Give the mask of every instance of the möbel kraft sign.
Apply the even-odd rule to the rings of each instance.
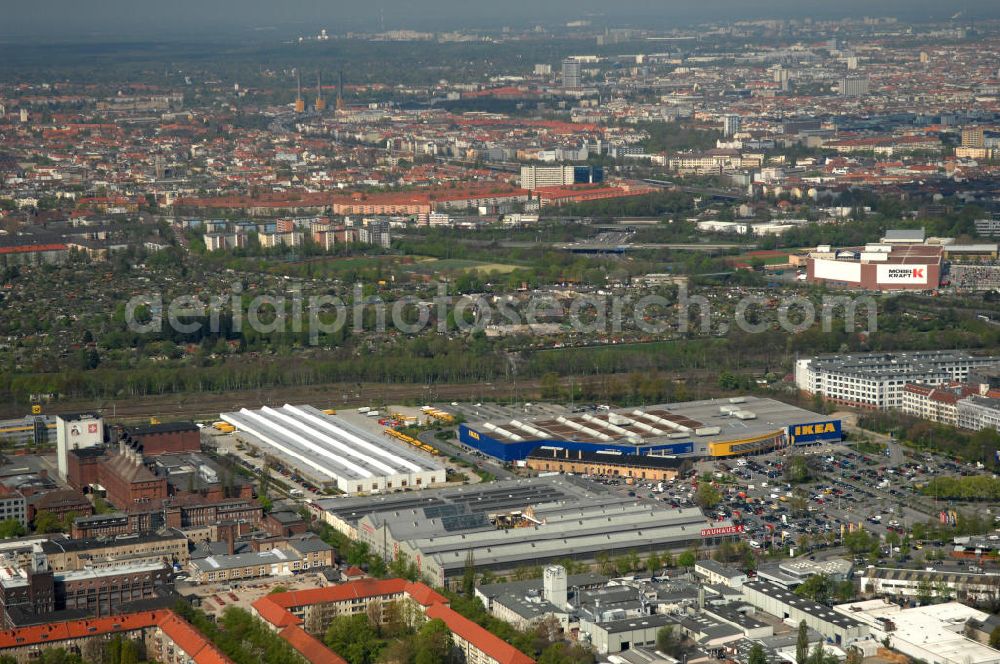
[[[922,285],[927,283],[929,270],[928,265],[877,265],[877,279],[878,283],[906,284],[917,284]]]

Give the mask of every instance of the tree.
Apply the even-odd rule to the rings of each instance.
[[[647,572],[655,572],[661,569],[663,565],[661,557],[655,552],[651,552],[647,558],[645,565]]]
[[[831,592],[831,583],[829,577],[824,574],[814,574],[796,588],[794,592],[801,597],[805,597],[819,603],[828,603]]]
[[[473,598],[475,591],[475,565],[473,553],[471,550],[467,553],[462,581],[463,593],[467,598]]]
[[[595,560],[597,563],[602,574],[609,575],[614,571],[614,567],[610,560],[610,554],[606,551],[602,550],[595,554]]]
[[[836,655],[828,652],[824,649],[822,640],[819,640],[808,658],[808,664],[838,664],[839,661]]]
[[[990,647],[996,648],[1000,648],[1000,626],[996,626],[991,632],[989,638],[989,643]]]
[[[710,482],[700,482],[695,497],[695,501],[702,509],[711,509],[718,505],[721,500],[721,495],[718,490]]]
[[[855,598],[856,594],[855,586],[853,582],[845,579],[835,584],[833,595],[837,602],[842,603],[849,602]]]
[[[750,650],[748,657],[748,664],[767,664],[767,658],[762,646],[758,643],[755,643]]]
[[[676,658],[681,654],[682,646],[680,641],[676,636],[673,625],[665,625],[658,630],[656,637],[656,642],[657,650],[672,657]]]
[[[61,531],[63,528],[63,522],[54,513],[47,511],[39,511],[35,517],[35,531],[39,533],[52,533]]]
[[[858,530],[846,534],[844,538],[844,544],[851,553],[855,555],[867,552],[871,550],[873,538],[865,530]]]
[[[447,662],[452,646],[451,634],[446,624],[441,619],[435,619],[427,622],[420,628],[414,638],[415,664],[440,664]]]
[[[329,648],[352,664],[373,664],[379,643],[376,635],[365,613],[348,616],[338,616],[330,622],[325,635],[325,642]]]
[[[576,644],[571,645],[564,642],[557,642],[545,648],[537,660],[537,664],[593,664],[595,660],[594,654],[580,645]]]
[[[135,641],[128,639],[123,639],[120,646],[119,659],[117,663],[113,662],[112,664],[137,664],[140,660],[140,653],[139,646]]]
[[[697,557],[695,551],[688,550],[678,556],[677,560],[677,564],[682,567],[687,568],[693,567],[697,561]]]
[[[932,600],[934,591],[931,583],[927,578],[923,578],[918,582],[917,591],[917,598],[921,605],[929,604]]]
[[[808,645],[809,647],[808,627],[804,619],[802,620],[798,627],[796,646],[796,656],[795,658],[796,664],[807,664],[809,653]]]
[[[806,457],[798,455],[789,458],[784,469],[785,480],[792,483],[802,483],[808,481],[812,475]]]
[[[26,534],[26,531],[23,525],[16,519],[8,519],[0,522],[0,539],[7,539],[20,537]]]
[[[400,578],[404,578],[411,581],[416,581],[419,575],[419,571],[415,562],[410,560],[406,553],[400,551],[397,556],[389,565],[389,571],[391,575]]]

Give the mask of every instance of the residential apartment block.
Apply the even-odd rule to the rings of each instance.
[[[854,407],[876,410],[903,409],[903,395],[906,385],[912,383],[935,385],[965,381],[971,370],[997,364],[1000,360],[996,357],[975,356],[963,351],[950,350],[895,353],[863,353],[844,355],[828,355],[796,360],[795,369],[796,386],[809,395],[820,395],[827,401]]]

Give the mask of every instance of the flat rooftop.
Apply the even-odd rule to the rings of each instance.
[[[190,564],[203,572],[210,572],[219,570],[238,569],[250,566],[267,565],[283,562],[293,562],[301,559],[301,555],[290,549],[273,549],[263,552],[240,553],[229,555],[214,555],[204,558],[191,560]]]
[[[1000,652],[964,636],[963,631],[965,625],[970,619],[983,620],[990,615],[957,602],[952,602],[906,609],[885,600],[878,599],[836,606],[836,611],[856,617],[878,631],[884,631],[883,619],[891,621],[894,628],[890,635],[895,645],[906,654],[909,650],[908,644],[934,657],[936,661],[969,664],[992,664],[1000,660]]]
[[[977,356],[961,350],[933,350],[925,351],[890,353],[870,353],[819,355],[809,359],[811,370],[865,377],[898,376],[902,378],[911,375],[923,375],[937,373],[950,375],[946,368],[953,366],[983,367],[1000,363],[1000,357],[986,356]]]
[[[813,617],[842,628],[850,628],[860,626],[862,622],[837,611],[829,607],[800,596],[782,587],[766,581],[749,581],[744,584],[744,589],[754,590],[789,606],[797,609]]]
[[[420,492],[402,493],[363,497],[322,499],[315,501],[318,506],[335,518],[355,527],[363,517],[369,515],[402,513],[421,509],[423,518],[429,519],[458,514],[490,512],[507,512],[513,509],[522,509],[526,506],[567,501],[587,501],[596,493],[608,493],[606,487],[577,478],[565,476],[551,476],[498,481],[490,483],[437,489],[426,489]]]
[[[518,442],[528,440],[604,442],[609,444],[643,445],[669,443],[702,438],[716,442],[742,439],[775,431],[796,424],[815,423],[828,417],[772,399],[747,396],[665,404],[639,408],[601,409],[575,409],[549,404],[528,407],[524,409],[482,404],[475,406],[452,405],[447,409],[461,412],[470,422],[470,427],[501,441]]]
[[[341,479],[358,480],[443,470],[443,466],[419,453],[389,439],[376,436],[355,426],[340,418],[326,414],[311,406],[286,405],[280,408],[267,407],[252,411],[244,408],[238,412],[222,413],[221,418],[293,466],[335,482]]]
[[[632,550],[640,551],[659,550],[701,539],[700,531],[710,525],[717,527],[730,526],[730,521],[710,523],[699,509],[670,510],[638,504],[588,508],[561,515],[546,514],[543,523],[534,526],[503,530],[490,528],[471,533],[452,533],[420,539],[409,540],[409,545],[425,558],[433,557],[443,570],[458,571],[463,568],[471,550],[477,565],[500,568],[558,559],[562,557],[592,558],[600,551],[618,552]]]

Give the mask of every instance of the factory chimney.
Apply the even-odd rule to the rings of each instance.
[[[300,72],[296,69],[297,81],[297,95],[294,108],[296,113],[303,113],[305,109],[305,104],[304,100],[302,96],[301,81],[301,77]]]
[[[317,112],[321,112],[325,110],[326,106],[326,101],[323,97],[322,91],[321,74],[320,72],[317,72],[317,97],[315,103],[315,109]]]

